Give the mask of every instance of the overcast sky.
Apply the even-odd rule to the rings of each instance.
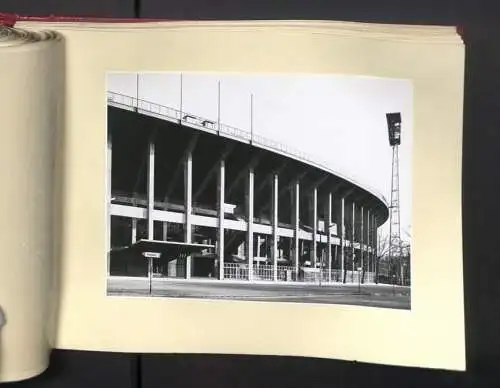
[[[389,145],[385,113],[402,112],[402,144],[399,148],[400,181],[401,236],[405,241],[411,230],[411,164],[413,112],[412,85],[410,80],[352,76],[326,75],[286,75],[207,73],[182,73],[182,111],[217,121],[217,84],[220,80],[221,100],[221,123],[250,131],[250,95],[253,94],[253,109],[254,133],[285,144],[314,156],[318,162],[326,163],[330,168],[361,183],[374,188],[390,200],[392,150]],[[108,77],[108,90],[137,98],[137,89],[140,99],[179,109],[181,97],[179,73],[141,73],[139,77],[139,88],[137,88],[137,75],[130,73],[110,73]],[[388,231],[388,221],[382,230]]]

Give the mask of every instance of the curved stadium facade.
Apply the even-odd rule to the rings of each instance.
[[[178,279],[203,278],[219,281],[235,280],[253,282],[306,282],[310,281],[371,283],[375,281],[377,269],[376,262],[377,230],[388,219],[388,207],[385,198],[373,190],[333,171],[315,159],[283,145],[242,130],[174,109],[112,92],[107,92],[108,136],[108,276],[147,276],[152,271],[153,276]],[[152,259],[152,268],[141,252],[133,247],[148,241],[196,244],[202,244],[197,252],[183,255],[179,249]]]

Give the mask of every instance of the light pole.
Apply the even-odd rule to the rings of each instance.
[[[254,96],[252,92],[250,96],[250,133],[251,131],[250,140],[250,144],[253,144],[253,140],[254,134],[253,136],[254,130],[254,118],[253,114],[254,114],[253,110],[254,106],[253,99]]]
[[[323,256],[322,254],[320,260],[319,277],[319,285],[321,288],[322,284],[322,270],[323,260]]]
[[[217,83],[217,134],[220,135],[221,119],[221,84],[220,79]]]
[[[140,75],[138,72],[136,75],[136,110],[140,109],[139,108],[139,91]]]
[[[331,274],[332,270],[332,263],[333,259],[331,256],[333,252],[332,252],[331,248],[328,248],[327,252],[329,252],[328,255],[329,255],[328,260],[328,276],[327,278],[330,285],[332,278]],[[337,223],[329,223],[326,229],[328,234],[327,243],[330,244],[331,242],[331,232],[332,234],[331,228]],[[335,253],[336,251],[336,246],[335,248]],[[336,257],[336,252],[335,254],[335,259]]]
[[[148,258],[148,271],[149,289],[149,295],[151,295],[152,289],[152,275],[153,271],[152,258],[150,255]]]
[[[386,116],[388,131],[389,143],[392,149],[391,191],[389,211],[390,211],[389,217],[390,221],[389,226],[389,257],[391,272],[391,276],[393,280],[393,286],[396,281],[400,271],[397,270],[396,267],[400,268],[401,264],[401,248],[400,225],[400,203],[399,180],[399,154],[398,150],[401,143],[401,127],[402,121],[400,112],[387,113]]]
[[[180,122],[182,122],[183,112],[183,75],[184,74],[180,73],[180,96],[179,108],[180,112],[179,116]]]
[[[324,257],[323,252],[321,252],[320,262],[319,277],[319,285],[321,288],[322,284],[322,277],[323,273]]]
[[[362,271],[362,267],[357,267],[358,275],[358,294],[362,293],[361,292],[361,279],[360,272]]]

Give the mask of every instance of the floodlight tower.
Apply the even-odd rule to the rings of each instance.
[[[398,113],[387,113],[386,116],[388,128],[389,142],[392,149],[392,168],[391,191],[389,211],[390,211],[389,240],[389,260],[391,271],[390,275],[393,277],[401,271],[395,271],[395,263],[399,268],[401,265],[401,250],[400,227],[400,212],[399,189],[399,161],[398,148],[401,143],[401,113],[397,112]]]

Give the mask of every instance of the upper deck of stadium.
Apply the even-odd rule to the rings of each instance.
[[[136,130],[140,128],[144,135],[157,131],[156,137],[163,140],[157,143],[170,144],[163,147],[165,154],[181,157],[184,150],[192,141],[193,135],[202,134],[209,135],[198,137],[197,148],[202,150],[197,158],[198,173],[193,175],[193,179],[198,178],[198,184],[193,186],[195,191],[194,200],[207,196],[202,191],[211,192],[215,195],[215,190],[207,190],[210,185],[207,179],[216,160],[222,155],[231,159],[226,164],[238,166],[233,175],[226,178],[229,185],[228,198],[235,197],[244,200],[244,190],[238,193],[237,182],[242,179],[241,172],[245,166],[251,165],[258,155],[263,174],[267,176],[271,172],[280,172],[280,185],[284,187],[299,177],[308,183],[304,186],[318,187],[320,191],[331,193],[336,199],[341,197],[373,212],[378,227],[386,222],[389,212],[387,200],[380,192],[337,171],[313,155],[306,154],[297,149],[239,128],[231,126],[173,108],[110,91],[107,93],[108,119],[117,131]],[[167,181],[175,184],[176,172],[167,166],[155,179],[155,201],[161,202],[168,193],[172,197],[176,197],[168,186]],[[118,183],[114,177],[114,192],[133,192],[139,196],[147,194],[137,187],[146,187],[145,175],[143,184],[137,184],[139,177],[129,177],[128,183]],[[129,136],[127,141],[138,146],[139,138],[134,140]],[[335,152],[335,144],[332,144],[332,152]],[[370,163],[365,159],[359,158],[365,163]],[[160,165],[156,170],[162,170]]]

